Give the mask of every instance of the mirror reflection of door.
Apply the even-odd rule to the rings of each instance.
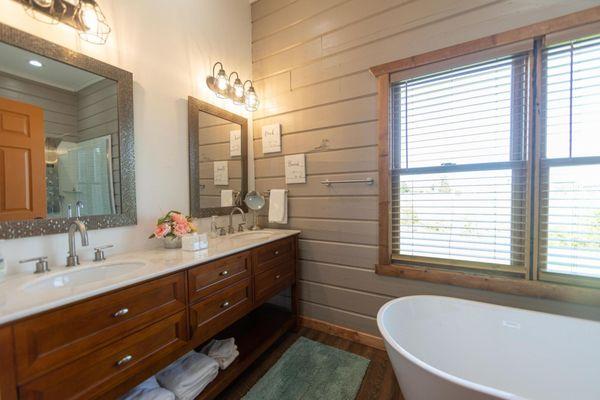
[[[44,137],[44,111],[40,108],[26,103],[0,98],[0,220],[20,220],[46,217],[46,195],[44,154],[45,150]]]
[[[0,220],[27,220],[37,218],[56,218],[119,214],[121,210],[120,163],[116,82],[103,77],[4,43],[0,43],[0,96],[3,128],[0,134],[0,144],[2,151],[0,178]]]

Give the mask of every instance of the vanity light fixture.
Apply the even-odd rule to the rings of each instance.
[[[244,88],[246,87],[246,83],[250,82],[250,84],[249,88],[245,91],[245,107],[247,110],[252,112],[257,110],[259,105],[259,101],[251,80],[247,80],[244,84]]]
[[[244,87],[239,77],[238,73],[234,71],[229,76],[229,82],[231,82],[231,78],[235,73],[236,78],[233,84],[230,83],[231,91],[231,97],[235,105],[239,105],[244,104]]]
[[[29,63],[31,66],[38,67],[38,68],[43,66],[43,65],[40,61],[36,60],[30,60]]]
[[[79,35],[82,39],[94,44],[105,44],[111,29],[107,23],[105,17],[96,0],[14,0],[24,5],[28,14],[37,20],[47,23],[54,24],[61,22],[66,24],[78,30]]]
[[[212,75],[208,76],[206,80],[207,86],[220,98],[229,98],[235,105],[245,105],[245,108],[249,111],[255,111],[258,109],[259,101],[251,80],[248,80],[242,84],[239,74],[234,70],[228,77],[221,62],[214,63],[212,70]],[[246,85],[249,81],[250,85],[248,89],[246,89]],[[216,67],[219,66],[218,72],[215,75]],[[232,78],[235,74],[235,80],[231,83]]]

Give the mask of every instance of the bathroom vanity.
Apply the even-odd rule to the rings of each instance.
[[[240,355],[228,369],[221,371],[215,380],[199,395],[198,399],[212,399],[219,393],[285,332],[297,325],[296,263],[298,231],[271,230],[236,234],[211,240],[210,248],[202,252],[185,252],[177,250],[154,250],[111,257],[108,261],[68,269],[59,268],[49,273],[6,278],[0,285],[3,295],[0,304],[0,399],[75,399],[116,398],[191,350],[197,348],[212,338],[235,337]],[[290,309],[266,303],[269,299],[287,288],[291,288]],[[94,278],[85,283],[86,275]]]

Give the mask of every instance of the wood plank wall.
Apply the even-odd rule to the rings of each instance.
[[[338,185],[328,188],[318,183],[324,179],[355,179],[369,177],[377,178],[376,81],[368,72],[370,66],[418,54],[552,18],[598,5],[598,0],[260,0],[252,5],[253,75],[262,106],[253,116],[256,189],[284,188],[283,154],[307,153],[307,184],[289,185],[289,227],[303,230],[300,245],[301,310],[304,315],[377,335],[375,319],[379,307],[391,298],[415,294],[446,295],[550,312],[600,319],[600,310],[589,307],[379,276],[373,272],[377,258],[377,185]],[[283,153],[264,155],[261,148],[261,126],[279,122],[282,126]]]
[[[210,174],[208,178],[201,176],[199,180],[201,185],[200,198],[201,208],[220,207],[221,203],[221,190],[226,189],[231,189],[240,192],[242,183],[241,174],[241,156],[230,157],[230,132],[236,130],[240,130],[240,125],[233,123],[221,118],[213,116],[204,112],[200,112],[199,121],[198,137],[199,149],[199,166],[200,170]],[[228,161],[229,186],[214,186],[214,161]]]
[[[38,106],[44,110],[44,121],[46,137],[57,138],[61,138],[68,141],[77,141],[77,96],[73,92],[30,80],[3,72],[0,72],[0,96],[9,99]]]
[[[77,92],[78,108],[77,120],[78,132],[78,141],[87,140],[107,135],[111,135],[111,147],[113,179],[113,189],[116,213],[121,213],[120,172],[120,159],[118,127],[117,94],[117,86],[116,82],[108,79],[104,79],[85,87]]]

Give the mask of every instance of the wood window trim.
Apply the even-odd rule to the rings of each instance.
[[[378,264],[374,267],[377,274],[475,289],[589,305],[600,306],[600,289],[557,283],[537,281],[537,270],[527,270],[525,278],[515,278],[498,275],[458,270],[454,271],[431,266],[416,266],[393,262],[390,249],[391,229],[391,183],[389,136],[389,101],[391,75],[400,71],[415,68],[456,58],[525,40],[532,40],[551,34],[600,22],[600,5],[578,12],[460,44],[418,55],[401,59],[372,67],[370,71],[377,79],[378,95],[377,99],[378,115],[378,166],[379,188],[378,216],[379,220],[378,238]],[[530,118],[535,119],[539,128],[539,107],[535,107],[536,111],[530,114]],[[538,223],[537,214],[533,212],[534,224]]]

